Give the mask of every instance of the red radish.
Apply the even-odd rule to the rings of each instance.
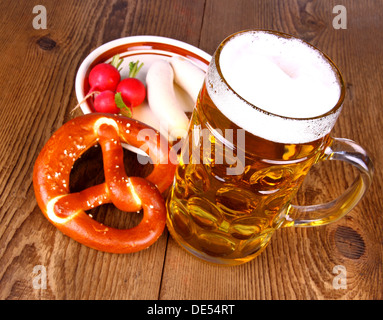
[[[146,95],[146,91],[145,87],[141,81],[136,78],[127,78],[122,80],[121,81],[117,87],[116,92],[120,92],[122,95],[123,101],[127,104],[132,106],[133,107],[140,105],[144,100]]]
[[[110,90],[107,90],[100,93],[98,92],[94,99],[94,108],[96,112],[105,113],[111,113],[116,114],[120,113],[128,117],[132,117],[132,113],[130,108],[124,104],[123,99],[122,101],[121,93],[117,93],[117,94]]]
[[[139,65],[139,61],[134,63],[130,62],[129,66],[130,70],[129,74],[129,78],[124,79],[117,85],[116,92],[120,92],[123,100],[125,104],[134,107],[140,105],[144,100],[146,96],[146,89],[144,85],[140,80],[135,77],[141,68],[142,68],[143,64]]]
[[[109,90],[105,90],[96,95],[94,99],[94,108],[97,112],[106,113],[119,113],[120,111],[115,102],[115,94],[113,91]]]
[[[113,57],[111,64],[106,63],[102,63],[97,65],[93,67],[89,74],[89,80],[90,89],[89,93],[96,91],[103,91],[108,90],[115,91],[118,84],[121,78],[120,73],[118,69],[124,59],[119,60],[119,54]]]

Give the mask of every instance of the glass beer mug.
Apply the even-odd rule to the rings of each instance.
[[[372,181],[373,166],[366,152],[352,140],[331,137],[330,133],[340,113],[345,93],[345,85],[338,69],[326,55],[306,42],[278,32],[257,30],[245,30],[229,36],[220,45],[211,60],[205,80],[192,115],[187,137],[183,146],[173,185],[167,200],[167,225],[171,235],[183,248],[203,260],[218,264],[235,265],[250,261],[264,250],[274,232],[281,227],[319,226],[336,221],[352,209],[362,197]],[[325,204],[298,207],[291,202],[311,167],[320,161],[340,160],[350,163],[358,169],[358,178],[339,198]]]

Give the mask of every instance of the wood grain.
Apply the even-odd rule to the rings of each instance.
[[[194,272],[201,263],[195,259],[186,259],[186,253],[169,243],[166,260],[161,298],[165,299],[176,296],[187,299],[205,298],[236,299],[382,299],[381,286],[383,282],[381,270],[382,254],[382,234],[379,228],[382,224],[382,218],[377,209],[382,207],[376,180],[374,185],[360,205],[344,219],[335,224],[319,228],[301,229],[283,229],[275,234],[269,246],[263,254],[247,265],[228,269],[204,264],[204,272]],[[214,1],[207,1],[200,47],[212,54],[220,41],[228,35],[238,30],[250,28],[276,29],[302,38],[317,46],[329,55],[341,69],[348,84],[348,90],[344,110],[334,130],[334,135],[351,138],[365,146],[378,162],[382,151],[381,145],[372,143],[382,137],[380,119],[383,111],[378,107],[383,96],[371,87],[366,92],[367,86],[374,86],[382,82],[379,72],[382,68],[378,51],[368,49],[375,42],[373,33],[365,34],[369,27],[376,29],[377,17],[371,18],[378,5],[370,3],[362,8],[354,1],[345,3],[348,13],[349,26],[347,30],[335,30],[332,26],[332,9],[337,3],[313,1],[243,1],[236,3],[229,1],[221,1],[218,7]],[[320,164],[309,176],[300,195],[300,203],[305,204],[319,203],[332,199],[348,186],[356,175],[351,167],[339,164]],[[334,277],[333,268],[338,265],[344,265],[347,271],[347,290],[335,290],[332,284]],[[173,258],[173,250],[177,250],[182,257],[177,259],[183,262],[180,271],[184,286],[180,286],[178,278],[172,278],[173,264],[169,269],[168,265]],[[353,259],[353,246],[360,246],[364,246],[363,254]],[[342,230],[347,230],[355,236],[345,241]],[[359,26],[354,24],[361,18],[365,24]],[[360,64],[365,68],[365,73],[361,74]],[[363,46],[358,40],[363,37]],[[347,253],[343,250],[349,245]],[[377,285],[370,286],[375,280]],[[373,97],[365,93],[372,92]],[[212,33],[220,36],[211,37]],[[209,284],[204,287],[200,284]],[[359,270],[370,270],[365,272]]]
[[[74,93],[74,78],[80,63],[90,51],[107,41],[120,37],[138,34],[152,34],[184,39],[197,45],[203,6],[203,2],[193,4],[188,1],[154,1],[150,4],[146,1],[65,1],[61,2],[47,1],[45,5],[47,10],[48,26],[47,30],[35,30],[32,26],[32,5],[20,6],[15,3],[2,2],[1,9],[8,14],[2,25],[1,37],[3,62],[1,66],[1,144],[0,148],[1,170],[0,190],[1,194],[0,299],[158,299],[167,238],[167,232],[148,250],[131,255],[112,255],[99,252],[83,247],[60,233],[42,216],[35,202],[32,185],[33,163],[42,147],[54,131],[72,116],[69,111],[77,104]],[[34,265],[46,266],[49,287],[45,290],[37,290],[32,287]],[[103,210],[101,219],[113,220],[113,210],[109,208]],[[184,28],[179,28],[179,23],[191,14],[194,18]],[[129,218],[124,225],[129,225]]]
[[[0,216],[0,299],[221,299],[383,299],[383,199],[382,147],[383,117],[382,108],[383,66],[381,62],[383,21],[382,0],[375,1],[241,0],[174,0],[44,1],[47,11],[47,29],[34,29],[32,25],[34,2],[21,5],[16,1],[5,0],[0,3],[2,15],[0,26]],[[77,103],[74,91],[74,79],[80,63],[93,49],[106,42],[120,37],[143,34],[159,35],[185,41],[212,54],[219,43],[231,33],[248,28],[276,29],[306,39],[328,54],[339,67],[347,83],[347,93],[343,111],[334,129],[333,135],[353,139],[366,148],[375,163],[375,180],[366,196],[354,210],[339,222],[318,228],[287,228],[277,231],[264,253],[250,263],[236,267],[223,267],[207,264],[189,255],[177,245],[167,232],[148,250],[128,255],[116,255],[99,252],[80,245],[62,234],[45,219],[36,203],[32,185],[33,164],[43,145],[62,124],[82,112],[69,113]],[[318,203],[330,200],[351,184],[356,174],[350,166],[331,162],[317,165],[311,171],[296,201],[300,203]],[[80,188],[100,180],[99,157],[95,151],[78,163],[71,178],[72,189]],[[104,206],[95,213],[102,222],[121,227],[132,226],[141,218],[127,215],[110,206]],[[348,22],[346,30],[335,30],[332,25],[334,5],[346,6]],[[45,266],[47,273],[47,289],[34,289],[34,266]],[[347,289],[335,289],[333,268],[340,265],[347,269]],[[128,168],[137,170],[131,155],[126,154]],[[144,175],[146,169],[141,169],[140,174]]]

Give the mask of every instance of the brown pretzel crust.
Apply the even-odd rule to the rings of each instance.
[[[125,253],[138,251],[147,247],[154,243],[162,233],[165,226],[166,208],[161,194],[172,182],[175,170],[175,156],[171,151],[166,140],[157,132],[145,125],[135,120],[119,116],[103,114],[89,114],[71,120],[56,131],[44,146],[37,159],[34,167],[33,180],[37,202],[43,213],[58,229],[78,242],[101,251],[120,253]],[[102,146],[104,164],[105,182],[77,193],[71,194],[69,190],[69,176],[74,163],[85,151],[98,143]],[[87,215],[84,211],[102,204],[111,202],[122,211],[134,212],[143,208],[144,214],[142,221],[134,228],[123,230],[104,226]],[[121,142],[140,148],[145,144],[153,162],[153,170],[146,179],[135,177],[127,177],[124,169]],[[137,136],[141,130],[153,130],[150,138],[140,142]]]

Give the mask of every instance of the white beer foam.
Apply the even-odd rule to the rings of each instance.
[[[211,62],[206,83],[209,94],[222,113],[239,126],[253,134],[272,141],[284,143],[303,143],[315,140],[330,132],[340,112],[340,108],[335,112],[322,117],[336,105],[340,96],[340,85],[336,74],[329,62],[317,51],[298,39],[288,39],[265,32],[257,31],[250,31],[235,36],[226,43],[221,53],[219,62],[222,74],[228,84],[243,100],[230,90],[217,73],[215,61]]]

